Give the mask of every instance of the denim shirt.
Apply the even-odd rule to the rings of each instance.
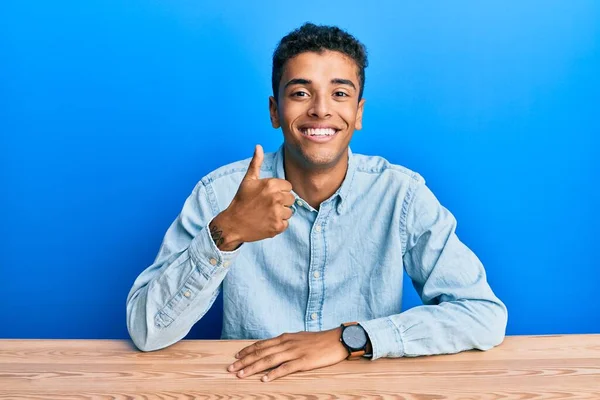
[[[182,211],[167,231],[155,261],[135,281],[127,299],[127,327],[134,344],[142,351],[158,350],[180,341],[211,307],[219,292],[223,290],[223,316],[222,339],[266,339],[288,332],[308,331],[315,332],[339,327],[341,323],[357,321],[364,327],[372,343],[373,359],[451,353],[472,349],[487,350],[503,341],[507,320],[507,310],[488,285],[482,264],[475,254],[459,240],[455,232],[456,221],[452,214],[438,202],[419,174],[378,157],[355,154],[349,149],[348,171],[340,188],[316,210],[292,191],[296,199],[288,229],[273,238],[243,244],[233,252],[220,251],[213,242],[208,226],[212,219],[230,204],[246,172],[250,159],[224,166],[202,178],[185,202]],[[277,152],[265,154],[260,178],[274,177],[285,179],[282,146]],[[424,304],[401,312],[403,270],[405,269]]]

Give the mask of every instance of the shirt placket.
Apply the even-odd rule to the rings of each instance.
[[[329,203],[322,203],[315,219],[310,234],[310,264],[308,274],[309,295],[305,320],[306,331],[310,331],[314,332],[322,330],[323,321],[322,320],[324,284],[324,280],[323,273],[326,260],[325,232],[324,225],[324,219],[328,212]]]

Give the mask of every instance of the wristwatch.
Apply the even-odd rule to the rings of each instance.
[[[340,341],[346,348],[349,353],[348,359],[364,356],[362,357],[372,358],[371,349],[367,347],[369,343],[369,339],[367,334],[363,327],[357,322],[350,322],[341,324],[342,330]]]

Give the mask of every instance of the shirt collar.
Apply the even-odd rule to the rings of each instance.
[[[348,167],[346,175],[341,185],[334,195],[339,199],[337,203],[336,210],[338,214],[342,214],[344,210],[348,209],[349,205],[348,197],[349,197],[356,170],[356,158],[348,146]],[[284,145],[282,144],[276,153],[274,159],[275,177],[281,179],[285,179],[284,160]]]

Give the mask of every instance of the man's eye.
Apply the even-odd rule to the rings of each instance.
[[[347,97],[348,95],[347,93],[340,91],[338,91],[334,93],[335,96],[342,97]]]
[[[300,91],[292,93],[292,96],[295,97],[304,97],[308,96],[308,93],[307,93],[303,91]]]

